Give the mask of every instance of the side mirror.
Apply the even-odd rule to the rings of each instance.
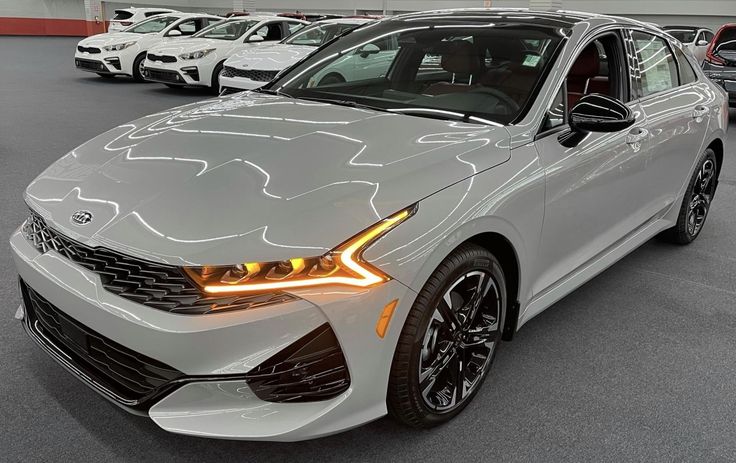
[[[569,123],[571,128],[577,132],[596,132],[609,133],[622,131],[632,126],[635,122],[635,118],[631,110],[622,102],[612,97],[600,94],[590,94],[582,97],[577,104],[574,105],[569,114]]]
[[[261,42],[265,40],[263,36],[256,34],[254,34],[250,36],[249,35],[248,42]]]
[[[380,52],[380,48],[377,46],[373,44],[366,44],[356,52],[363,58],[366,58],[371,55],[376,54]]]
[[[172,29],[172,30],[168,32],[167,36],[171,37],[175,37],[182,36],[182,32],[180,30],[176,29]]]
[[[696,46],[701,47],[709,45],[709,42],[701,39],[696,44]]]

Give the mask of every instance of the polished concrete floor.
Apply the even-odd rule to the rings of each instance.
[[[72,62],[74,38],[0,38],[0,300],[4,301],[0,318],[0,461],[272,461],[597,461],[733,461],[736,457],[736,192],[736,163],[733,145],[728,146],[720,189],[707,224],[698,241],[689,247],[676,247],[656,241],[650,242],[526,325],[511,343],[503,344],[490,377],[473,403],[452,423],[430,431],[411,431],[386,418],[340,435],[307,442],[286,444],[208,440],[167,434],[147,419],[126,414],[97,396],[60,368],[25,336],[19,323],[12,318],[19,302],[7,238],[27,215],[21,194],[26,185],[51,162],[91,137],[128,120],[169,107],[205,98],[207,94],[124,80],[107,81],[74,70]]]

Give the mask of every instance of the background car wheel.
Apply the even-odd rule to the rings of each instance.
[[[113,79],[115,76],[111,74],[97,73],[98,76],[105,79]]]
[[[132,72],[133,78],[136,82],[144,82],[145,80],[143,76],[143,64],[146,57],[146,53],[142,53],[136,57],[134,61],[133,66]]]
[[[487,375],[501,337],[507,304],[504,273],[497,259],[485,249],[473,244],[466,243],[454,250],[438,267],[418,295],[404,325],[394,356],[389,381],[387,400],[390,415],[402,422],[414,427],[427,428],[446,422],[458,414],[472,399]]]
[[[714,152],[709,147],[701,156],[696,169],[688,185],[675,226],[665,231],[662,235],[666,240],[677,244],[688,244],[695,240],[704,226],[716,188],[717,180],[717,160]]]
[[[220,75],[223,69],[223,63],[220,63],[214,68],[212,76],[210,89],[213,94],[219,94],[220,85],[219,80]]]
[[[345,83],[345,79],[339,74],[335,73],[330,73],[324,77],[319,81],[318,86],[330,85],[334,84]]]

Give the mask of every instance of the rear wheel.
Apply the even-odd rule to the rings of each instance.
[[[137,82],[144,82],[145,80],[143,76],[144,66],[144,61],[146,57],[145,53],[142,53],[135,58],[132,71],[133,79]]]
[[[485,249],[467,242],[459,247],[443,261],[420,292],[406,320],[394,355],[387,396],[390,414],[403,423],[416,427],[430,427],[446,422],[458,414],[473,398],[487,375],[501,337],[502,328],[506,310],[506,297],[504,273],[497,259]]]
[[[717,181],[717,159],[712,149],[708,148],[701,156],[696,169],[688,185],[675,226],[663,233],[663,237],[669,241],[678,244],[688,244],[695,240],[702,230],[708,215],[713,197],[715,193]]]

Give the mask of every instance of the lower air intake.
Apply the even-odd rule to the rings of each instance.
[[[334,332],[329,324],[325,323],[270,358],[249,372],[245,377],[249,386],[260,399],[271,402],[310,402],[331,399],[346,391],[351,383],[344,356]]]

